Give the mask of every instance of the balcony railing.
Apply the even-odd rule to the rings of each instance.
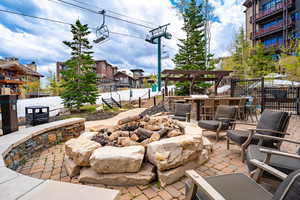
[[[277,43],[269,44],[268,45],[264,45],[264,48],[268,49],[271,48],[278,49],[284,44],[280,42]]]
[[[264,11],[260,11],[256,16],[256,20],[258,20],[272,14],[277,12],[284,8],[285,6],[284,2],[278,4],[277,5],[272,7],[272,8],[269,9]],[[288,0],[286,4],[286,6],[290,6],[294,4],[294,0]]]
[[[275,25],[271,26],[270,27],[261,29],[255,33],[255,38],[263,36],[269,33],[272,33],[276,31],[282,30],[283,26],[284,26],[283,21]],[[293,25],[296,23],[290,19],[289,18],[287,25],[288,27]]]

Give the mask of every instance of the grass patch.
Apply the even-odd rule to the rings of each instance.
[[[97,106],[98,105],[85,105],[81,107],[80,110],[80,111],[85,112],[93,113],[96,112]]]

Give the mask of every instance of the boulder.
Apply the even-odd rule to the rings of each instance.
[[[99,148],[93,152],[90,158],[90,162],[91,166],[96,172],[101,173],[118,173],[133,172],[137,172],[140,170],[144,157],[145,149],[144,147],[140,145],[135,145],[137,146],[119,147],[107,146],[100,148]]]
[[[162,171],[178,167],[188,162],[196,159],[199,153],[202,149],[202,137],[197,135],[198,136],[192,135],[181,135],[183,136],[174,137],[154,142],[147,145],[147,157],[149,161],[153,164],[161,171]]]
[[[76,165],[81,166],[90,166],[89,159],[93,151],[101,146],[99,143],[89,140],[85,138],[79,138],[75,139],[72,139],[68,141],[65,143],[65,147],[66,155],[73,160]]]
[[[163,171],[157,170],[158,179],[161,185],[161,186],[165,187],[165,186],[173,183],[179,180],[185,175],[185,172],[186,170],[195,169],[200,166],[199,165],[197,158],[196,160],[191,161],[179,167],[165,171]]]
[[[173,137],[179,136],[184,134],[178,129],[174,129],[170,131],[169,131],[167,135],[167,137],[170,137],[168,138]]]
[[[127,186],[142,185],[146,185],[150,183],[154,180],[156,176],[155,171],[155,167],[149,163],[144,163],[141,168],[139,172],[135,173],[126,173],[104,174],[100,174],[91,168],[82,168],[80,172],[79,181],[79,182],[87,184],[100,184],[114,186]]]
[[[209,151],[206,149],[204,149],[201,151],[201,155],[200,153],[198,160],[199,165],[201,165],[205,163],[207,160],[208,162],[209,156]]]
[[[68,175],[72,178],[73,177],[79,175],[80,171],[80,166],[78,166],[74,163],[75,162],[66,156],[64,160],[64,166]]]
[[[97,132],[86,132],[82,133],[79,137],[80,138],[84,138],[90,140],[99,133]]]

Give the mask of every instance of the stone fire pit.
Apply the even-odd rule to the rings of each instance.
[[[80,183],[99,184],[117,186],[146,185],[157,179],[159,180],[162,186],[173,183],[181,178],[186,170],[197,168],[207,160],[211,144],[206,138],[202,137],[202,130],[195,125],[188,123],[182,123],[172,120],[165,116],[149,117],[133,116],[119,121],[118,125],[84,133],[78,138],[67,141],[65,145],[66,152],[66,156],[64,164],[70,177],[79,175],[79,179]]]

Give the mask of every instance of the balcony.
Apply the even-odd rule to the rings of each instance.
[[[256,16],[256,21],[259,21],[268,17],[269,16],[271,16],[280,12],[282,12],[283,9],[286,5],[289,8],[295,5],[295,0],[287,0],[287,3],[286,4],[283,2],[275,6],[270,9],[264,11],[260,11]]]
[[[264,45],[264,48],[268,49],[271,48],[278,49],[284,44],[282,43],[276,43],[272,44]]]
[[[267,35],[275,33],[282,30],[284,26],[283,22],[281,22],[277,24],[269,27],[267,28],[261,29],[255,33],[255,37],[256,39],[262,37],[266,36]],[[295,25],[295,22],[289,19],[288,22],[287,27],[291,27],[291,26]]]

